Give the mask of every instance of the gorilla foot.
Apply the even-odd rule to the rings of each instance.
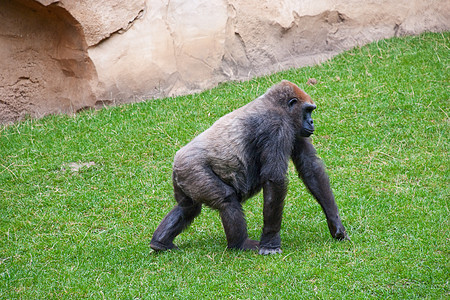
[[[245,250],[250,250],[257,251],[259,247],[259,241],[255,240],[247,239],[242,245],[240,248],[240,249]]]
[[[282,253],[282,250],[279,248],[269,248],[263,247],[259,249],[259,254],[262,255],[266,255]]]
[[[155,241],[151,241],[150,246],[152,249],[158,252],[162,251],[173,250],[179,250],[179,249],[176,245],[172,243],[168,245]]]
[[[257,251],[259,247],[259,241],[256,240],[246,239],[241,245],[237,246],[232,246],[228,245],[228,249],[244,250],[248,250]]]

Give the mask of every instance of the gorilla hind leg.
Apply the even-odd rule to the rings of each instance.
[[[156,251],[162,251],[174,249],[179,249],[173,242],[176,236],[177,236],[192,223],[195,217],[199,215],[201,211],[201,204],[195,202],[182,192],[180,188],[174,182],[174,187],[175,197],[178,203],[164,218],[154,233],[149,246]]]
[[[198,176],[195,181],[191,181],[190,190],[189,194],[194,198],[214,209],[218,210],[221,218],[227,241],[228,248],[232,249],[249,250],[257,250],[259,245],[259,241],[251,240],[248,237],[246,220],[242,209],[241,200],[234,188],[226,183],[216,174],[209,167],[205,167],[202,171],[200,176]],[[199,181],[197,178],[202,178]]]
[[[241,204],[234,196],[232,200],[228,199],[224,201],[219,209],[220,215],[226,236],[229,249],[252,250],[257,250],[259,246],[259,241],[248,239],[247,226]]]

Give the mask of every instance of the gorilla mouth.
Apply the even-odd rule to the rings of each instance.
[[[314,130],[302,129],[300,133],[301,136],[303,137],[307,137],[311,136],[314,132]]]

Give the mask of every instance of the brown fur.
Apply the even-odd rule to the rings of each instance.
[[[299,99],[304,100],[302,101],[308,103],[312,104],[316,104],[314,102],[309,95],[302,90],[296,85],[290,82],[286,81],[286,84],[290,85]]]

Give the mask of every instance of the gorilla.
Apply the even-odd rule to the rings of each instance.
[[[289,160],[291,158],[301,179],[320,205],[326,217],[329,230],[333,238],[340,240],[349,239],[341,220],[325,169],[308,137],[314,133],[314,124],[311,115],[316,106],[309,95],[289,81],[283,81],[272,87],[263,95],[242,107],[220,118],[208,129],[196,137],[176,153],[173,165],[173,180],[174,194],[177,204],[164,218],[154,233],[150,245],[156,252],[179,248],[172,241],[200,214],[202,203],[219,211],[227,241],[227,246],[231,249],[254,250],[263,255],[281,253],[281,242],[280,233],[283,207],[287,189],[287,172]],[[258,193],[262,188],[264,197],[263,216],[263,230],[259,241],[249,239],[242,204],[246,200]]]

